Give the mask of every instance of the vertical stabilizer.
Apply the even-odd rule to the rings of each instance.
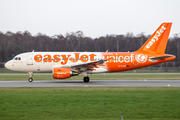
[[[172,23],[162,23],[160,26],[153,34],[145,43],[139,50],[136,51],[139,52],[144,52],[155,53],[153,52],[160,54],[164,54],[166,49],[167,42],[168,40],[171,27]]]

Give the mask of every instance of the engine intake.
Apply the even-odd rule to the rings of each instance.
[[[72,76],[78,75],[78,73],[72,71],[71,68],[54,68],[53,71],[53,77],[56,79],[63,79],[70,78]]]

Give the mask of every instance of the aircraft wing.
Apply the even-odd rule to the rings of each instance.
[[[72,67],[82,66],[93,65],[102,64],[106,61],[108,60],[103,59],[105,60],[100,60],[96,61],[83,63],[75,65],[72,65]]]
[[[73,72],[74,71],[82,72],[88,70],[93,70],[93,68],[100,68],[97,66],[105,66],[103,63],[107,61],[106,59],[102,59],[100,60],[94,61],[83,63],[79,63],[70,65],[56,66],[58,65],[54,66],[53,67],[53,68],[57,67],[62,68],[72,68]]]
[[[81,72],[89,70],[96,70],[92,68],[100,68],[97,66],[105,66],[103,63],[108,60],[97,60],[99,61],[88,62],[75,65],[72,65],[71,67],[73,71],[77,71],[77,69],[80,73]]]

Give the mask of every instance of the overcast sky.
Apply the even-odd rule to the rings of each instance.
[[[180,0],[0,0],[0,31],[4,33],[8,31],[15,32],[28,30],[32,35],[36,35],[38,33],[42,33],[51,36],[59,34],[65,35],[68,32],[84,31],[83,32],[85,36],[94,38],[107,35],[108,34],[115,34],[117,35],[122,34],[126,34],[127,32],[131,32],[136,35],[142,32],[146,35],[151,34],[157,29],[162,22],[171,22],[173,23],[171,32],[170,37],[177,33],[178,33],[180,37]]]

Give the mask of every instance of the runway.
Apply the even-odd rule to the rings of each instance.
[[[92,80],[88,83],[85,83],[81,80],[46,80],[36,81],[36,80],[31,83],[27,81],[0,81],[0,87],[3,88],[13,88],[30,87],[180,87],[180,80]]]

